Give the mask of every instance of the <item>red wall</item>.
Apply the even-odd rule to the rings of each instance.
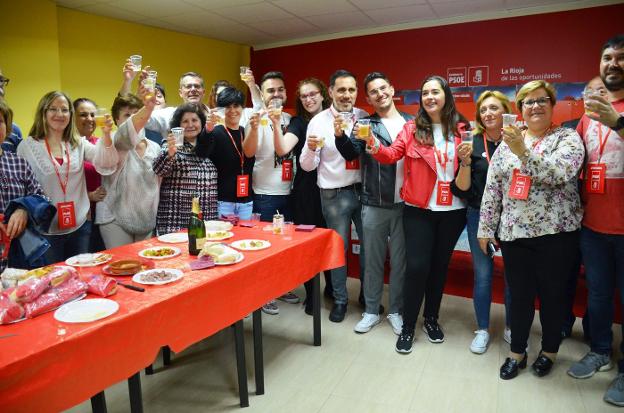
[[[393,32],[348,38],[256,51],[252,51],[252,66],[257,78],[269,70],[280,70],[285,74],[289,100],[287,106],[292,107],[296,82],[311,75],[327,82],[331,73],[340,68],[349,69],[360,80],[370,71],[381,71],[387,74],[397,90],[419,89],[421,81],[430,74],[439,74],[447,78],[447,69],[455,67],[489,66],[489,86],[505,86],[523,84],[528,80],[503,80],[503,72],[510,68],[524,68],[524,75],[553,73],[561,77],[551,80],[555,82],[585,82],[598,74],[600,48],[605,40],[623,31],[624,4],[561,12]],[[556,118],[565,119],[580,115],[583,107],[572,102],[563,102],[557,105]],[[474,119],[473,104],[461,104],[459,109],[470,119]],[[358,98],[358,106],[367,108],[361,92]],[[407,111],[414,112],[415,107],[406,107]]]

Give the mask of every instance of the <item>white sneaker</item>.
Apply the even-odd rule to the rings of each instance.
[[[489,334],[487,330],[478,330],[474,332],[476,335],[471,344],[470,349],[473,353],[478,354],[482,354],[486,352],[489,341]]]
[[[388,314],[387,318],[392,327],[393,331],[396,335],[400,335],[402,330],[403,322],[402,316],[398,313],[390,313],[392,314]]]
[[[505,327],[503,338],[506,343],[511,344],[511,330],[509,327]]]
[[[362,313],[362,319],[358,322],[354,328],[354,331],[358,333],[365,333],[369,331],[376,325],[380,322],[380,318],[378,314]]]

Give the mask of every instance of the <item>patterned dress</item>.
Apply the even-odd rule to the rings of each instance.
[[[186,141],[183,147],[179,148],[173,157],[168,157],[167,144],[163,144],[160,155],[154,160],[153,167],[154,172],[162,178],[156,224],[157,235],[175,232],[187,227],[192,205],[192,198],[198,195],[204,220],[217,219],[217,170],[210,159],[197,157],[194,152],[194,147]]]

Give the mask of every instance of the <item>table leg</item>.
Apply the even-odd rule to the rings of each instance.
[[[171,349],[167,346],[163,346],[162,349],[163,358],[163,362],[164,366],[167,366],[171,364]]]
[[[138,372],[132,376],[128,379],[128,383],[130,403],[130,411],[133,413],[143,413],[142,395],[141,391],[140,372]]]
[[[245,407],[249,406],[248,394],[247,375],[245,355],[243,320],[239,320],[234,324],[235,342],[236,355],[239,390],[240,406]]]
[[[151,364],[145,368],[145,374],[148,375],[152,375],[154,374],[153,365]]]
[[[321,292],[320,285],[320,273],[317,273],[313,279],[312,287],[313,311],[313,340],[314,346],[321,346],[321,325],[320,296]]]
[[[253,312],[253,329],[254,351],[255,374],[256,390],[256,395],[262,395],[265,393],[264,388],[264,380],[263,357],[263,348],[262,325],[262,313],[261,308]]]
[[[91,401],[92,411],[94,413],[107,413],[107,409],[106,404],[105,395],[104,391],[101,392],[91,397]]]

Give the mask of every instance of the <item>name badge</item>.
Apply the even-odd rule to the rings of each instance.
[[[359,158],[356,158],[350,161],[345,161],[345,168],[348,170],[358,170],[360,169],[360,165]]]
[[[607,164],[602,163],[598,164],[592,164],[588,165],[587,177],[586,182],[586,189],[588,193],[599,194],[604,194],[605,187],[606,165]]]
[[[249,196],[249,175],[245,174],[246,175],[237,175],[237,197],[245,197]]]
[[[76,221],[74,204],[73,200],[68,202],[61,202],[56,205],[57,209],[58,223],[58,228],[61,230],[65,230],[70,229],[76,226]]]
[[[282,181],[291,181],[293,177],[293,161],[292,159],[282,160]]]
[[[528,175],[520,173],[519,169],[514,169],[512,177],[512,180],[508,194],[509,198],[513,199],[524,200],[528,199],[528,196],[531,185],[531,177]]]
[[[437,185],[437,195],[436,204],[439,206],[452,206],[452,194],[450,188],[450,182],[443,182],[439,181]]]

